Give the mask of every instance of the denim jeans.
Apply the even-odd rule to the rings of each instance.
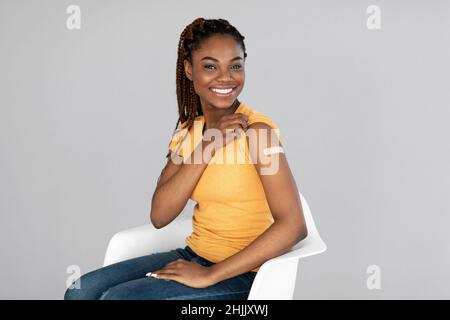
[[[193,261],[207,267],[216,264],[197,255],[190,247],[186,246],[185,248],[179,248],[166,252],[160,252],[134,258],[109,265],[83,275],[78,279],[80,288],[67,289],[64,296],[64,300],[192,300],[247,300],[256,272],[251,271],[219,282],[206,288],[193,288],[172,280],[158,279],[146,276],[147,273],[161,269],[170,262],[181,258],[189,261]]]

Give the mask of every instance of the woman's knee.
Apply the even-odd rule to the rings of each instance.
[[[82,290],[74,281],[70,287],[66,289],[64,296],[64,300],[83,300],[87,299],[85,292],[85,290]]]
[[[177,287],[181,286],[186,287],[171,280],[165,280],[150,278],[146,277],[118,284],[118,285],[111,287],[100,295],[99,300],[165,300],[177,291]]]
[[[82,275],[79,279],[72,283],[70,287],[66,289],[64,296],[64,300],[93,300],[98,299],[98,296],[102,293],[100,288],[98,286],[98,282],[91,278]]]
[[[118,286],[110,288],[103,292],[99,298],[99,300],[127,300],[128,297],[123,289],[119,288],[118,289]]]

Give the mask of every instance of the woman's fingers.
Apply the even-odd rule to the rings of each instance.
[[[236,138],[240,138],[241,134],[247,131],[248,125],[248,116],[241,113],[235,113],[223,116],[213,127],[220,130],[224,136],[221,144],[218,140],[217,142],[224,146]]]
[[[170,271],[175,269],[178,263],[182,262],[185,259],[177,259],[179,260],[175,260],[168,263],[161,269],[151,272],[149,272],[145,275],[147,276],[151,276],[155,277],[157,273]]]
[[[244,114],[240,113],[235,113],[227,115],[226,115],[221,118],[224,120],[229,120],[237,118],[242,118],[246,120],[248,120],[248,116]]]
[[[236,128],[236,124],[237,125],[241,127],[245,130],[247,129],[247,120],[246,120],[242,117],[238,116],[240,117],[235,117],[231,119],[229,119],[225,121],[221,124],[222,128],[220,129],[224,130],[232,128]]]

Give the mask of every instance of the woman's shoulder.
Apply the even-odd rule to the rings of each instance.
[[[244,114],[248,116],[248,127],[250,128],[255,124],[259,123],[263,123],[267,125],[271,128],[278,138],[281,143],[283,139],[279,129],[275,121],[265,114],[254,109],[244,103],[241,103],[241,104],[236,111]]]
[[[248,124],[249,126],[255,123],[261,122],[266,124],[275,129],[279,128],[278,127],[274,120],[270,117],[263,113],[255,109],[244,103],[241,103],[241,104],[236,111],[244,114],[248,116]]]

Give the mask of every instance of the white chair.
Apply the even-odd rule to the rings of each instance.
[[[298,265],[299,259],[322,253],[326,251],[326,245],[321,238],[316,227],[308,205],[304,197],[300,194],[301,201],[308,232],[308,236],[295,245],[291,251],[280,256],[271,259],[265,262],[259,269],[252,285],[248,300],[291,300],[293,297],[297,276]],[[152,224],[136,227],[119,232],[114,235],[109,242],[104,261],[104,266],[136,257],[158,252],[163,252],[186,246],[185,239],[192,231],[192,224],[191,219],[179,219],[177,218],[168,225],[160,229],[156,229]]]

